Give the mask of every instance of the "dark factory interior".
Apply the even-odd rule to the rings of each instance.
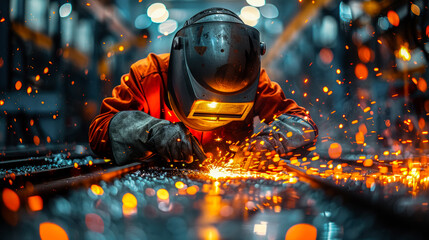
[[[203,239],[207,240],[230,239],[429,239],[429,102],[427,62],[429,58],[429,2],[424,0],[122,0],[4,0],[0,2],[0,187],[1,194],[0,239]],[[224,68],[222,75],[239,74],[199,85],[213,87],[218,97],[224,85],[225,101],[200,98],[193,103],[190,115],[181,104],[194,96],[177,97],[182,88],[191,89],[210,73],[211,66],[223,59],[235,66],[243,63],[233,58],[255,38],[256,44],[245,51],[244,65],[256,60],[254,66]],[[248,120],[252,134],[235,142],[219,136],[205,144],[202,135],[216,130],[194,128],[193,118],[226,128]],[[149,97],[137,108],[127,94],[135,91],[130,82],[145,81],[151,77],[143,72],[156,60],[163,90],[153,91],[141,83],[137,88]],[[262,81],[270,81],[285,102],[296,101],[295,110],[284,110],[278,115],[261,114],[274,107],[261,90]],[[121,163],[116,135],[137,134],[148,149],[139,153],[130,142],[122,152],[135,151]],[[253,91],[249,104],[240,102],[228,84],[254,72],[256,80],[242,91]],[[139,134],[131,127],[146,120],[121,122],[123,115],[131,113],[170,126],[172,130],[143,130]],[[236,114],[197,112],[198,103],[235,109],[245,106],[247,110],[235,120]],[[160,98],[181,122],[170,121],[163,109],[160,117],[145,108]],[[212,41],[210,47],[191,47],[209,26],[224,26],[203,34]],[[168,131],[185,136],[163,149]],[[112,102],[124,107],[113,113],[105,109]],[[191,17],[204,10],[217,8],[211,12],[200,19]],[[291,132],[278,126],[295,120]],[[230,43],[231,52],[211,47]],[[166,54],[171,53],[168,67],[161,69]],[[305,138],[302,145],[290,147],[298,137]],[[211,152],[206,146],[214,142],[220,146]],[[151,138],[147,143],[142,140],[147,132]],[[112,121],[101,119],[109,113]],[[124,98],[121,103],[113,102],[115,98]],[[230,38],[224,33],[230,27]],[[189,143],[190,152],[183,147]]]

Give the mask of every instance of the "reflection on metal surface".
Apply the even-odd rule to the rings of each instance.
[[[62,231],[56,227],[58,233],[75,238],[84,238],[98,234],[106,239],[124,238],[124,232],[129,237],[136,235],[150,239],[167,239],[173,237],[187,239],[197,235],[199,239],[236,239],[238,235],[243,239],[292,239],[301,236],[302,232],[306,232],[305,239],[323,238],[340,239],[345,235],[352,234],[358,238],[369,238],[390,237],[396,235],[396,229],[389,228],[389,236],[384,236],[386,228],[373,222],[374,216],[367,212],[361,213],[347,207],[336,198],[326,197],[320,189],[300,180],[292,173],[285,173],[276,181],[260,175],[236,175],[236,177],[220,177],[216,179],[207,172],[152,169],[142,171],[140,170],[110,182],[102,181],[82,189],[73,191],[65,197],[55,196],[47,202],[41,211],[33,212],[29,209],[27,214],[23,211],[19,211],[19,221],[7,237],[20,238],[26,234],[38,234],[40,220],[47,221],[55,226],[61,226]],[[350,167],[332,164],[333,180],[340,184],[344,180],[334,175],[345,176],[350,171]],[[410,171],[410,176],[418,177],[418,170]],[[374,171],[378,171],[378,162],[374,160]],[[375,183],[378,189],[378,180],[374,177]],[[104,194],[97,194],[102,188]],[[354,221],[360,224],[349,224]],[[312,161],[313,164],[320,161]],[[44,200],[47,196],[41,196]]]

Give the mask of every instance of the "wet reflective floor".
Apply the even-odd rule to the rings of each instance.
[[[154,168],[144,170],[138,170],[111,181],[98,181],[83,187],[68,191],[64,194],[36,195],[20,200],[17,206],[13,204],[14,191],[7,188],[2,189],[2,211],[3,223],[1,227],[3,239],[106,239],[425,239],[426,232],[424,219],[410,219],[411,215],[396,211],[388,212],[392,208],[380,209],[364,196],[356,200],[344,190],[347,185],[336,183],[340,190],[333,190],[290,171],[280,180],[271,180],[256,177],[246,178],[215,179],[202,172],[187,170],[182,171],[162,168]],[[374,194],[377,188],[372,185]]]

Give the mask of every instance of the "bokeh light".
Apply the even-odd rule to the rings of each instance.
[[[132,194],[131,193],[128,193],[124,194],[124,195],[122,199],[123,205],[123,206],[127,208],[135,208],[137,205],[137,201],[136,197]]]
[[[88,229],[95,232],[102,233],[104,232],[104,222],[102,218],[97,214],[93,213],[90,213],[85,215],[85,223]]]
[[[364,63],[368,63],[372,58],[372,50],[366,46],[361,46],[358,50],[358,56],[360,60]]]
[[[90,186],[92,193],[96,194],[94,195],[98,195],[100,196],[104,194],[104,192],[103,188],[97,185],[94,184]]]
[[[356,65],[355,70],[355,74],[358,79],[363,80],[367,79],[368,75],[368,70],[366,66],[364,64],[360,63]]]
[[[329,157],[333,159],[337,159],[341,157],[342,152],[342,148],[340,144],[335,142],[336,143],[331,143],[329,148],[328,151]]]
[[[158,26],[158,29],[159,33],[166,35],[166,36],[174,32],[178,28],[178,24],[176,20],[170,19],[162,23]]]
[[[263,17],[271,19],[276,18],[278,17],[279,13],[278,9],[275,5],[271,4],[267,4],[260,8],[260,13],[261,13]]]
[[[315,240],[317,237],[317,228],[312,225],[304,223],[300,223],[302,224],[297,224],[288,229],[287,234],[286,232],[285,240]]]
[[[20,206],[20,200],[18,196],[13,190],[6,188],[4,188],[2,192],[2,198],[3,202],[8,209],[17,212]]]
[[[37,196],[32,196],[28,197],[28,205],[30,210],[33,211],[39,211],[43,209],[43,200],[40,196],[36,195]]]
[[[159,189],[157,192],[157,197],[161,200],[165,200],[169,199],[169,192],[165,189]]]
[[[137,16],[135,20],[134,24],[137,29],[145,29],[151,26],[152,22],[150,18],[147,14],[142,14],[138,16]]]
[[[70,15],[72,11],[72,4],[70,3],[64,3],[59,9],[59,13],[60,17],[65,18],[69,16],[70,16]]]
[[[246,24],[250,26],[254,26],[257,24],[260,17],[260,13],[258,9],[254,7],[250,6],[246,6],[242,8],[239,16],[243,21]]]
[[[44,240],[68,240],[69,238],[65,230],[60,226],[54,223],[50,222],[44,222],[40,224],[39,229],[39,234],[41,239]]]
[[[175,183],[175,187],[179,189],[181,189],[185,187],[185,184],[183,182],[179,181]]]
[[[394,26],[399,26],[400,20],[400,19],[398,15],[395,11],[391,10],[389,12],[388,10],[387,17],[389,22]]]
[[[154,3],[150,5],[147,10],[147,14],[150,18],[155,17],[159,17],[163,15],[165,10],[166,10],[166,6],[162,3]]]
[[[169,11],[166,10],[163,14],[164,15],[162,15],[158,17],[153,17],[151,18],[152,22],[157,23],[162,23],[166,21],[169,17]]]
[[[256,7],[260,7],[265,5],[265,0],[246,0],[247,3],[252,6]]]
[[[322,62],[327,65],[331,63],[333,60],[334,56],[332,50],[328,48],[322,48],[319,53],[319,57]]]

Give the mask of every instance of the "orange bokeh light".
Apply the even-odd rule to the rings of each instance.
[[[18,91],[22,88],[22,84],[21,81],[17,81],[15,84],[16,91],[17,89]]]
[[[359,127],[359,131],[363,133],[364,135],[367,134],[367,128],[365,124],[363,122]]]
[[[368,75],[368,71],[367,67],[363,64],[360,63],[356,65],[355,70],[355,74],[358,79],[363,80],[367,79]]]
[[[417,88],[422,92],[426,92],[427,88],[427,81],[426,83],[425,79],[421,78],[420,77],[417,83]]]
[[[373,160],[371,159],[367,159],[363,162],[363,166],[368,167],[372,166],[373,164]]]
[[[198,231],[198,239],[207,240],[217,240],[221,239],[219,231],[215,227],[211,226],[207,226],[207,227],[200,228]]]
[[[285,240],[315,240],[317,236],[317,229],[312,225],[304,223],[300,223],[295,225],[288,229],[287,234],[286,232]]]
[[[167,200],[169,197],[169,192],[165,189],[159,189],[157,192],[157,197],[162,200]]]
[[[389,12],[388,10],[387,17],[389,22],[394,26],[398,26],[400,22],[400,19],[398,15],[395,11],[390,10]]]
[[[123,204],[124,207],[129,208],[135,208],[137,205],[137,201],[136,197],[132,194],[131,193],[127,193],[123,196],[122,200]]]
[[[37,196],[30,196],[28,199],[28,205],[31,211],[39,211],[43,209],[43,199],[39,196],[35,195]]]
[[[364,134],[361,132],[357,132],[355,136],[356,139],[356,143],[359,144],[364,144],[365,140]]]
[[[371,61],[372,57],[372,53],[371,49],[366,46],[361,46],[358,51],[358,55],[360,60],[365,63],[369,63],[367,62]]]
[[[49,222],[45,222],[40,224],[39,229],[40,238],[43,240],[67,240],[69,239],[67,234],[65,230],[57,224]]]
[[[103,188],[97,185],[93,184],[92,186],[91,184],[91,190],[95,195],[99,195],[100,196],[104,194],[104,192]]]
[[[185,187],[185,184],[183,182],[179,181],[175,183],[175,187],[179,189],[181,189]]]
[[[325,92],[325,93],[329,91],[328,87],[324,86],[326,87],[323,87],[323,92]]]
[[[34,144],[37,146],[40,144],[40,138],[38,136],[34,136],[33,139]]]
[[[330,157],[330,158],[337,159],[341,157],[342,152],[342,148],[340,144],[335,142],[331,144],[329,148],[328,153]]]
[[[426,124],[424,118],[420,118],[418,122],[419,128],[422,129],[424,128]]]
[[[17,194],[13,191],[7,188],[4,188],[2,194],[2,199],[5,205],[9,210],[17,212],[20,206],[20,200]]]
[[[198,187],[196,186],[192,186],[186,189],[187,193],[187,194],[191,195],[195,195],[198,191]]]

